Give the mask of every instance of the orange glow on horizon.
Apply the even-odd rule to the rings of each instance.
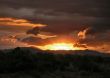
[[[37,47],[43,50],[80,50],[80,48],[76,47],[74,47],[72,43],[52,43],[54,44],[50,44],[43,46],[39,46]]]

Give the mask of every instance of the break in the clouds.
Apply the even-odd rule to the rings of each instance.
[[[108,0],[65,0],[0,0],[0,31],[11,32],[16,32],[22,31],[22,33],[25,33],[26,37],[22,40],[21,41],[27,42],[27,39],[29,43],[34,43],[35,40],[37,43],[37,40],[45,43],[45,42],[49,40],[50,41],[55,39],[52,38],[58,38],[64,36],[69,37],[74,40],[78,42],[77,46],[91,47],[98,46],[97,48],[103,49],[106,50],[110,50],[108,47],[109,47],[110,43],[110,35],[109,37],[110,31],[110,4],[109,6],[110,1]],[[30,39],[29,35],[33,36],[32,39],[34,36],[34,40],[30,40]],[[5,18],[12,18],[6,20]],[[42,25],[43,27],[42,29],[41,27]],[[40,28],[36,28],[36,27],[40,27]],[[3,32],[2,35],[4,34]],[[40,37],[40,41],[39,39]],[[100,48],[99,46],[100,44]]]

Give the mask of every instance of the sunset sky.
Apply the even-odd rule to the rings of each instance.
[[[110,52],[110,4],[109,6],[110,1],[108,0],[0,0],[0,49],[14,48],[19,46],[20,47],[37,46],[43,46],[49,44],[62,42],[63,43],[71,43],[76,47],[101,51],[106,52]]]

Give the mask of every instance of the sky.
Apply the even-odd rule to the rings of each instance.
[[[75,45],[73,46],[81,47],[89,49],[97,50],[106,52],[110,52],[110,21],[110,9],[109,0],[0,0],[0,49],[4,49],[18,47],[26,47],[31,45],[40,46],[41,46],[51,43],[64,41],[73,43]]]

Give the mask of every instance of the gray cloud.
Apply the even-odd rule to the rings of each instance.
[[[34,46],[38,45],[36,46],[42,46],[47,44],[48,43],[53,43],[55,39],[56,41],[56,38],[54,38],[42,39],[37,37],[32,36],[25,38],[20,41],[26,43],[30,45],[36,45]]]
[[[93,25],[99,23],[101,26],[102,22],[101,24],[102,21],[99,22],[99,20],[104,19],[104,20],[106,19],[110,20],[109,17],[110,10],[109,9],[110,7],[108,3],[109,3],[109,0],[84,0],[86,1],[78,0],[57,0],[53,1],[49,0],[43,1],[45,0],[33,0],[35,1],[27,0],[22,0],[18,1],[12,0],[0,0],[1,7],[0,9],[4,9],[0,11],[0,15],[3,16],[15,17],[20,18],[24,18],[29,20],[33,22],[41,23],[45,23],[49,25],[47,29],[52,29],[49,31],[54,31],[56,28],[56,30],[60,27],[65,29],[63,30],[67,29],[67,33],[69,28],[72,33],[74,30],[78,30],[75,28],[77,27],[79,31],[79,28],[87,26],[92,28],[96,26]],[[65,30],[64,32],[66,32]],[[86,26],[83,26],[84,25]]]
[[[49,0],[43,1],[45,0],[33,0],[35,1],[27,0],[22,0],[18,1],[12,0],[0,0],[1,7],[0,9],[4,9],[0,11],[0,15],[3,16],[9,16],[14,17],[25,18],[35,22],[46,23],[48,24],[54,28],[59,28],[59,26],[63,26],[65,29],[69,27],[71,30],[71,28],[73,29],[77,26],[76,24],[84,25],[88,25],[88,27],[92,27],[91,23],[93,24],[99,22],[98,20],[105,18],[103,19],[105,19],[109,17],[109,13],[110,13],[109,9],[110,7],[108,3],[109,3],[109,0],[84,0],[86,1],[78,0],[57,0],[53,1]],[[110,20],[109,18],[108,20]]]
[[[34,15],[35,10],[30,8],[20,8],[16,9],[12,7],[0,7],[0,9],[3,9],[0,11],[0,15],[3,16],[15,17],[22,18],[35,16]]]
[[[10,49],[10,48],[15,48],[15,47],[28,47],[29,46],[27,43],[25,43],[18,40],[18,38],[15,37],[15,35],[13,35],[12,33],[9,34],[9,33],[5,33],[5,34],[3,33],[2,35],[0,34],[0,49]],[[14,33],[15,34],[15,33]],[[4,35],[3,35],[4,34]],[[16,34],[17,35],[17,34]],[[21,35],[21,34],[20,34]]]
[[[38,27],[34,27],[36,28],[31,29],[26,32],[28,34],[32,34],[36,35],[40,33],[40,28]]]
[[[90,1],[86,0],[85,1],[79,0],[73,0],[75,1],[71,0],[53,0],[55,1],[49,0],[45,0],[47,1],[41,0],[32,0],[34,1],[28,0],[21,0],[17,1],[13,0],[0,0],[0,5],[3,6],[17,8],[32,8],[37,9],[35,8],[44,9],[51,9],[55,11],[56,13],[56,11],[60,12],[73,13],[71,14],[76,13],[80,13],[84,15],[95,16],[107,16],[109,11],[110,10],[108,10],[110,6],[109,5],[109,0],[88,0]],[[102,13],[99,13],[100,12]]]
[[[109,6],[110,1],[108,0],[32,0],[0,0],[0,17],[8,17],[23,18],[29,20],[30,22],[47,24],[49,26],[44,27],[41,31],[45,32],[49,32],[60,36],[61,35],[66,35],[71,34],[75,32],[79,32],[84,30],[88,28],[88,29],[85,34],[86,36],[86,38],[82,40],[83,39],[79,39],[79,42],[82,44],[88,44],[89,46],[93,45],[92,46],[100,44],[100,45],[107,44],[107,46],[110,39],[110,37],[108,33],[110,30],[110,4]],[[39,29],[35,27],[36,28],[30,28],[32,29],[27,32],[29,34],[33,34],[37,35],[39,30]],[[8,29],[7,27],[0,26],[0,30],[4,29],[9,30],[15,30],[12,28]],[[45,41],[44,44],[46,41],[46,40],[42,40]],[[36,39],[36,40],[40,41],[37,39]],[[25,26],[24,28],[26,28]]]
[[[110,30],[110,21],[109,23],[110,19],[102,19],[100,20],[96,20],[89,29],[86,34],[93,34],[102,33],[106,32]]]

